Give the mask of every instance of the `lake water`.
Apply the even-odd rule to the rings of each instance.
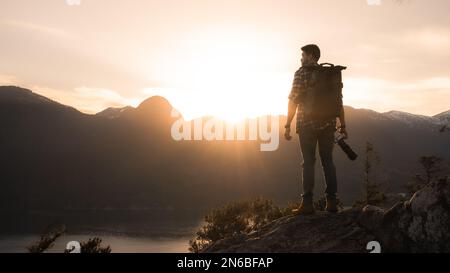
[[[97,236],[102,238],[102,245],[109,245],[111,248],[113,253],[181,253],[188,252],[188,247],[189,237],[182,238],[154,238],[138,237],[122,235],[83,234],[77,234],[75,235],[65,235],[59,238],[54,245],[48,252],[51,253],[62,253],[66,247],[66,244],[71,241],[86,241],[90,238]],[[9,235],[7,236],[0,236],[0,253],[27,253],[26,247],[38,240],[38,235]]]
[[[50,225],[58,225],[63,224],[66,228],[66,233],[56,241],[55,246],[47,252],[63,252],[70,241],[86,241],[90,238],[97,237],[102,238],[102,245],[109,245],[114,253],[179,253],[188,252],[189,240],[194,237],[195,233],[202,224],[202,217],[205,211],[191,211],[131,210],[100,210],[55,212],[10,213],[0,213],[0,253],[16,253],[27,252],[26,247],[36,242],[39,238],[39,234]]]

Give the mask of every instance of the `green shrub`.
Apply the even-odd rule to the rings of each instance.
[[[51,225],[46,228],[41,234],[39,240],[27,248],[28,252],[31,253],[42,253],[53,247],[56,240],[66,232],[66,227],[63,225]]]
[[[241,234],[247,234],[254,231],[258,231],[263,226],[270,222],[283,216],[286,211],[281,209],[271,200],[270,200],[260,197],[250,200],[240,201],[228,204],[223,207],[214,209],[205,217],[205,223],[196,234],[197,236],[189,242],[190,246],[189,250],[192,252],[199,252],[207,246],[212,243],[222,239]]]

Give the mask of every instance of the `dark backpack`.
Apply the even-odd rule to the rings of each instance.
[[[343,86],[342,79],[342,70],[347,69],[343,66],[338,66],[328,63],[324,63],[317,66],[313,67],[311,85],[305,95],[304,106],[304,113],[306,118],[317,120],[326,120],[338,117],[342,106],[342,90]]]

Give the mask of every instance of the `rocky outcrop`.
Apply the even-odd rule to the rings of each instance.
[[[409,201],[398,203],[388,210],[372,206],[366,206],[362,210],[348,209],[336,214],[331,214],[324,212],[318,212],[314,215],[308,216],[288,216],[275,220],[258,231],[247,235],[240,235],[218,241],[205,248],[203,252],[219,252],[223,253],[238,252],[256,252],[260,253],[271,252],[370,252],[365,248],[370,241],[380,241],[382,252],[450,252],[450,185],[448,179],[443,179],[439,181],[431,183],[416,193]]]
[[[313,252],[364,252],[367,242],[374,240],[374,237],[359,226],[354,220],[355,216],[353,211],[347,210],[338,214],[331,214],[324,212],[318,212],[314,215],[308,216],[289,216],[281,218],[264,227],[258,232],[247,235],[237,236],[219,241],[208,247],[204,252]]]
[[[373,206],[366,206],[362,211],[358,219],[359,224],[376,237],[382,244],[386,250],[394,252],[450,252],[450,184],[448,179],[442,179],[429,184],[414,194],[410,200],[402,203],[398,203],[389,210],[385,211]]]

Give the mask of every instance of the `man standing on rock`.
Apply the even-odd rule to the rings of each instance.
[[[292,210],[296,214],[306,215],[314,213],[313,201],[315,160],[316,149],[317,143],[326,183],[326,211],[331,212],[338,212],[336,195],[337,189],[337,182],[335,166],[333,160],[334,134],[337,128],[337,120],[339,120],[339,131],[345,139],[349,137],[345,128],[345,119],[342,101],[342,93],[337,93],[336,100],[330,104],[329,97],[316,95],[326,93],[328,86],[323,84],[324,78],[319,74],[323,66],[318,64],[321,55],[319,46],[312,44],[301,47],[302,53],[301,61],[302,65],[295,73],[292,89],[289,95],[287,122],[285,126],[285,138],[291,141],[290,126],[296,112],[297,112],[296,132],[299,136],[301,152],[303,159],[303,173],[302,178],[303,186],[302,203],[298,209]],[[340,88],[342,89],[341,79],[339,79]],[[329,100],[326,103],[321,100]]]

